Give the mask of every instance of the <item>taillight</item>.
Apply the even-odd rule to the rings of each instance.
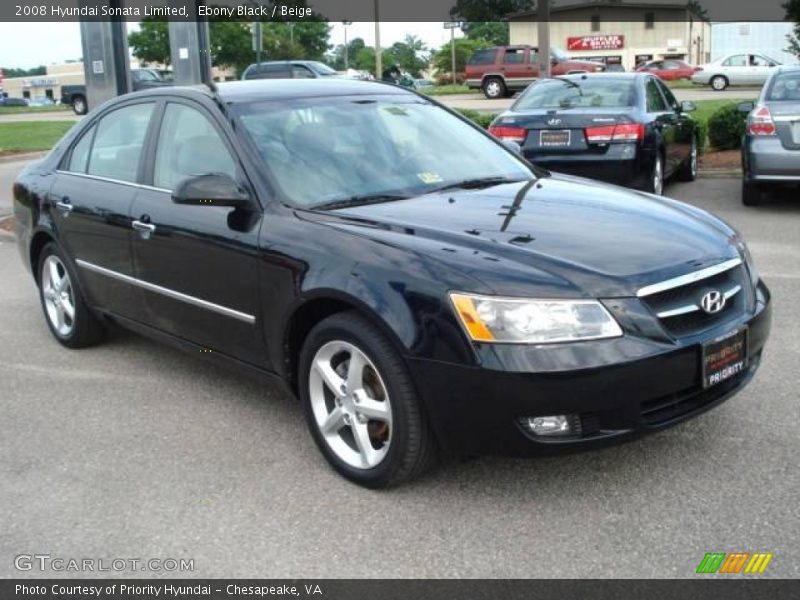
[[[489,133],[502,140],[516,142],[520,144],[524,142],[526,135],[526,129],[520,127],[498,126],[489,126]]]
[[[748,118],[747,129],[748,134],[756,136],[771,136],[777,133],[776,127],[768,107],[762,106],[752,112]]]
[[[644,125],[639,123],[626,123],[622,124],[603,126],[589,127],[585,129],[586,140],[590,143],[595,143],[627,141],[638,141],[644,139]]]

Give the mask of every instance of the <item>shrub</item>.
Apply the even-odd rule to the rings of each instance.
[[[436,85],[442,86],[447,85],[452,85],[452,73],[448,72],[441,72],[436,75]],[[463,84],[465,80],[463,73],[456,73],[456,84]]]
[[[466,117],[474,122],[486,130],[497,115],[485,113],[481,113],[475,110],[469,109],[455,109]]]
[[[741,147],[741,143],[745,128],[745,117],[738,109],[736,104],[731,104],[722,107],[712,114],[708,122],[708,136],[710,144],[715,148],[720,150],[735,149]]]

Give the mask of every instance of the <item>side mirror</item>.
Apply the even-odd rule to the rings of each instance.
[[[692,112],[696,110],[697,108],[695,103],[691,101],[682,101],[680,105],[680,108],[681,112]]]
[[[754,109],[755,105],[753,101],[741,102],[737,107],[738,111],[742,113],[749,113]]]
[[[186,178],[179,182],[172,194],[172,201],[177,204],[204,206],[248,207],[252,202],[247,192],[229,176],[221,173],[209,173]]]

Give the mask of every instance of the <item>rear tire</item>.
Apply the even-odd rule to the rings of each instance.
[[[56,243],[50,242],[42,249],[37,267],[37,277],[40,299],[46,321],[54,337],[64,346],[75,349],[94,345],[103,339],[105,330],[102,324],[89,309],[85,301],[78,277]]]
[[[728,87],[729,83],[728,79],[724,76],[720,75],[716,75],[711,78],[709,83],[714,91],[723,91]]]
[[[664,187],[664,164],[662,152],[658,152],[655,157],[649,178],[644,187],[644,191],[659,196],[663,195]]]
[[[746,206],[757,206],[762,203],[763,195],[763,191],[757,183],[742,181],[742,203]]]
[[[485,97],[489,99],[499,99],[505,97],[508,92],[505,84],[501,78],[497,77],[489,77],[483,82],[482,89]]]
[[[416,478],[434,464],[436,456],[435,441],[406,365],[394,347],[379,330],[356,312],[346,312],[334,315],[318,323],[308,334],[300,354],[298,376],[300,397],[310,431],[318,447],[331,466],[342,476],[367,488],[383,488],[397,485]]]
[[[682,165],[678,175],[678,177],[681,181],[690,182],[695,180],[697,176],[698,166],[698,142],[696,136],[692,139],[692,145],[690,151],[690,155]]]

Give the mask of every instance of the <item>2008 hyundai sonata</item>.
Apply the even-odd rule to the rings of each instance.
[[[367,81],[242,81],[208,88],[162,88],[120,97],[93,111],[42,160],[22,173],[14,187],[19,248],[38,285],[46,322],[59,343],[74,349],[98,342],[110,322],[284,379],[301,401],[312,436],[328,461],[341,474],[365,486],[382,487],[411,479],[443,455],[528,454],[593,445],[667,427],[714,407],[745,386],[758,366],[770,326],[770,297],[738,232],[710,214],[679,202],[538,169],[525,162],[510,148],[433,101],[401,88]]]

